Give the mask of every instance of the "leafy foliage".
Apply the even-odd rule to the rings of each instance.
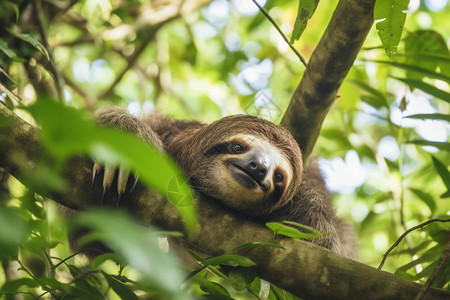
[[[95,160],[106,165],[119,166],[139,174],[143,181],[163,194],[167,193],[167,188],[175,176],[180,176],[181,172],[170,158],[162,156],[157,150],[138,139],[112,129],[95,127],[93,123],[85,120],[79,112],[64,107],[55,102],[45,98],[40,98],[38,102],[27,108],[41,127],[42,140],[48,151],[55,159],[61,162],[73,155],[87,154]],[[183,217],[189,230],[194,230],[196,221],[192,194],[188,186],[180,184],[177,190],[179,197],[168,196],[168,200],[178,200],[173,202]],[[165,171],[156,173],[151,170],[155,169]],[[182,183],[187,180],[181,178]]]
[[[319,0],[305,0],[303,1],[299,1],[299,4],[297,16],[294,26],[293,32],[290,41],[291,44],[300,38],[307,25],[308,20],[312,17],[319,3]]]
[[[314,229],[308,226],[294,222],[289,221],[285,221],[282,223],[272,222],[266,223],[266,226],[270,228],[274,233],[276,235],[281,235],[289,237],[295,239],[315,239],[328,233],[321,233]],[[298,227],[306,232],[301,231],[291,226],[292,226]],[[288,227],[287,225],[292,225]]]
[[[397,52],[397,47],[400,41],[406,17],[406,12],[409,0],[393,1],[395,0],[377,0],[375,3],[374,14],[374,18],[376,21],[376,27],[381,40],[388,56],[390,57]]]
[[[104,242],[123,258],[125,262],[139,272],[142,277],[138,285],[144,289],[154,289],[174,299],[187,299],[188,296],[179,289],[182,282],[183,276],[181,271],[178,267],[178,260],[174,257],[161,251],[158,246],[157,239],[157,232],[153,229],[147,226],[137,225],[128,217],[115,211],[100,210],[102,211],[93,211],[82,214],[77,218],[76,222],[80,225],[93,229],[94,236]],[[129,287],[106,273],[102,272],[103,275],[112,289],[123,299],[128,299],[137,298]]]

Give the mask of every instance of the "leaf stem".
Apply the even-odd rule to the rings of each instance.
[[[387,257],[398,244],[411,232],[415,230],[420,229],[431,223],[436,222],[450,222],[450,219],[437,218],[435,219],[431,219],[415,226],[405,231],[397,240],[387,251],[384,255],[382,260],[378,268],[380,271],[384,264]]]
[[[275,21],[269,14],[265,9],[265,8],[260,5],[256,0],[252,0],[259,9],[273,25],[280,34],[284,40],[289,46],[292,50],[298,57],[304,66],[306,67],[307,65],[306,59],[301,55],[289,41],[289,40],[278,25],[277,25]]]

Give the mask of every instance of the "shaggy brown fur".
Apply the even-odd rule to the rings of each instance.
[[[189,179],[199,198],[206,198],[220,201],[233,208],[266,221],[275,221],[290,220],[312,227],[321,232],[327,232],[328,234],[312,241],[319,245],[351,258],[355,257],[354,245],[355,237],[351,227],[337,217],[333,209],[331,196],[326,187],[316,163],[310,163],[307,169],[303,170],[301,152],[298,145],[290,133],[285,128],[255,117],[243,115],[226,117],[208,125],[190,121],[178,121],[159,114],[152,113],[141,118],[137,118],[120,109],[111,108],[100,111],[97,118],[98,123],[119,128],[133,133],[171,155]],[[267,175],[263,174],[260,179],[249,175],[248,170],[241,171],[243,163],[256,159],[267,164]],[[241,146],[235,149],[236,142]]]

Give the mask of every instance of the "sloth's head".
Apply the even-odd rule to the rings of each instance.
[[[195,152],[191,151],[188,172],[194,187],[207,196],[221,201],[227,205],[245,213],[256,216],[264,215],[285,204],[289,201],[300,186],[303,172],[302,159],[300,148],[290,133],[285,128],[255,117],[242,115],[237,115],[224,118],[209,125],[196,133],[192,139],[191,147]]]

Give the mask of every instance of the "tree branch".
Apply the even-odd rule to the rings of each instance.
[[[191,12],[211,2],[211,0],[172,0],[170,1],[152,1],[139,17],[133,26],[136,31],[142,30],[146,35],[141,44],[131,56],[127,60],[127,65],[117,77],[107,90],[102,93],[98,98],[103,99],[109,97],[112,93],[116,85],[120,82],[123,77],[134,65],[147,46],[153,39],[160,27],[178,17]]]
[[[418,295],[416,296],[415,300],[421,300],[430,287],[438,273],[440,272],[445,265],[446,262],[450,256],[450,242],[448,242],[445,250],[437,265],[430,276]]]
[[[375,0],[340,0],[338,5],[326,30],[310,59],[302,79],[293,96],[281,123],[291,131],[298,142],[304,154],[303,158],[306,162],[312,151],[324,119],[335,100],[340,86],[352,65],[373,23],[373,9]]]
[[[121,81],[123,77],[134,65],[140,56],[147,46],[153,39],[155,35],[158,30],[162,25],[162,24],[150,29],[150,31],[141,43],[141,44],[135,51],[127,60],[127,65],[116,78],[114,82],[110,85],[110,87],[99,96],[99,99],[103,99],[109,97],[112,93],[117,84]]]
[[[386,260],[388,255],[392,252],[395,247],[398,246],[401,241],[411,232],[415,230],[420,229],[431,223],[436,222],[440,222],[444,223],[446,222],[450,222],[450,219],[438,218],[436,219],[431,219],[415,226],[410,228],[403,233],[392,246],[388,249],[384,255],[382,260],[378,268],[379,269],[381,270]]]
[[[53,53],[53,49],[49,47],[48,41],[47,34],[44,22],[44,18],[45,18],[42,6],[41,0],[34,0],[33,2],[35,13],[36,11],[38,26],[43,45],[47,49],[50,62],[50,69],[53,75],[59,101],[64,102],[65,98],[64,91],[64,81],[56,64],[55,59]]]
[[[305,67],[307,66],[307,62],[305,58],[301,55],[289,40],[281,29],[277,24],[275,21],[265,9],[264,7],[259,4],[256,0],[252,0],[254,3],[259,9],[273,25],[282,37],[284,41],[288,44],[291,49],[297,56]]]
[[[262,278],[302,298],[310,299],[413,299],[420,291],[422,286],[406,279],[387,273],[340,256],[328,250],[308,242],[288,239],[277,240],[285,249],[263,246],[251,250],[245,249],[235,250],[235,246],[248,242],[268,242],[273,240],[273,233],[262,224],[246,216],[241,215],[215,202],[205,201],[197,204],[198,220],[198,234],[185,237],[189,243],[211,255],[217,255],[234,252],[247,256],[256,263],[255,272]],[[0,104],[0,166],[20,179],[20,172],[28,170],[38,163],[42,150],[35,128],[16,116],[4,106]],[[173,206],[153,190],[139,186],[127,200],[127,210],[139,220],[159,226],[167,230],[183,231],[182,220]],[[64,193],[55,193],[50,196],[56,201],[71,208],[86,207],[98,203],[91,189],[92,164],[87,158],[74,158],[69,162],[64,175],[67,179],[70,189]],[[450,292],[436,289],[429,289],[424,299],[449,299]]]

